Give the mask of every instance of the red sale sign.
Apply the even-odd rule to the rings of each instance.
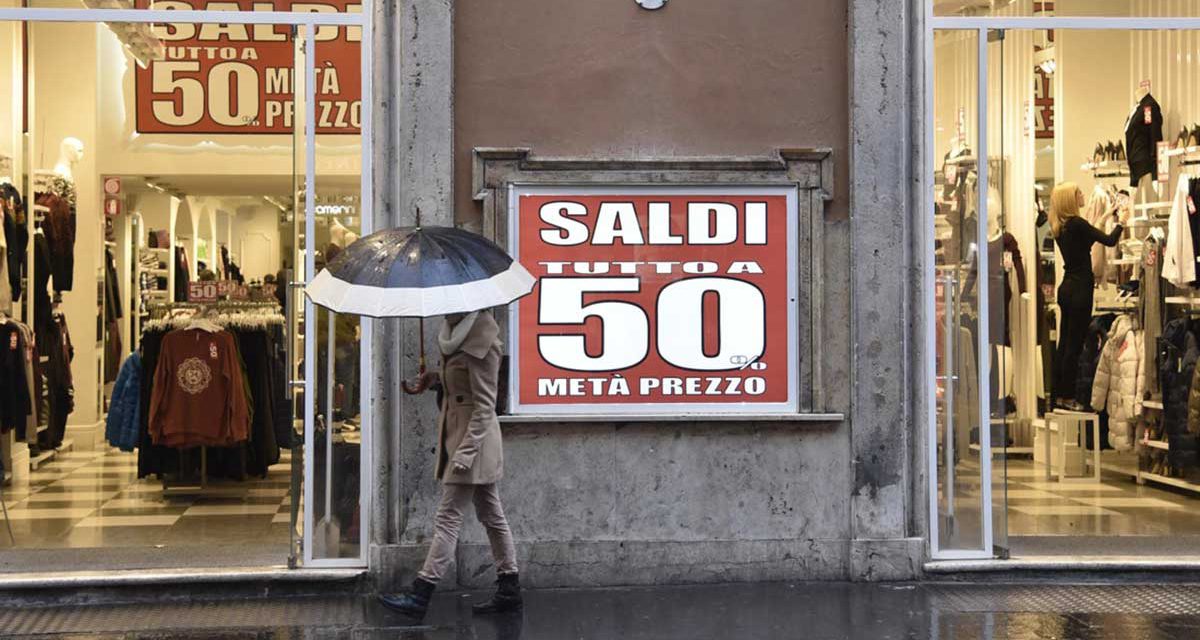
[[[164,43],[164,57],[135,70],[137,127],[139,133],[256,134],[288,134],[302,129],[302,110],[296,107],[297,93],[304,95],[304,65],[298,65],[297,42],[304,38],[289,25],[269,25],[167,23],[153,26],[154,34]],[[361,27],[325,25],[316,27],[314,60],[316,105],[313,114],[318,134],[358,134],[361,129]],[[290,0],[161,0],[153,4],[155,9],[185,10],[298,11],[341,13],[361,11],[361,3],[348,0],[323,0],[320,4]],[[136,8],[149,8],[149,0],[136,0]]]
[[[797,408],[797,349],[796,190],[783,187],[593,188],[513,187],[510,244],[520,262],[539,280],[532,294],[517,303],[510,327],[512,346],[512,413],[676,413],[692,411],[739,413],[795,412]]]

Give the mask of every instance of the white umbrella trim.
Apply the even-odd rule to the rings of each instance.
[[[509,269],[487,279],[461,284],[422,288],[392,288],[353,284],[335,277],[327,270],[322,270],[305,288],[305,293],[313,303],[330,309],[338,313],[360,315],[379,318],[390,317],[432,317],[455,313],[464,313],[507,304],[529,293],[535,284],[535,278],[518,262],[514,260]]]

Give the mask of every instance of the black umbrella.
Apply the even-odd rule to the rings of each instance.
[[[375,317],[427,317],[469,312],[507,304],[529,293],[536,282],[531,274],[493,242],[479,235],[455,228],[426,226],[387,229],[357,240],[342,251],[306,287],[305,292],[312,302],[336,312]],[[422,323],[421,373],[425,370],[423,327]]]

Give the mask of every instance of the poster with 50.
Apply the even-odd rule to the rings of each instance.
[[[510,193],[510,250],[539,281],[533,293],[516,304],[510,327],[510,408],[514,414],[568,414],[795,413],[797,409],[798,332],[796,189],[787,187],[575,187],[513,186]]]

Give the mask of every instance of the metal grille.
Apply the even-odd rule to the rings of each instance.
[[[1020,612],[1097,613],[1155,615],[1200,615],[1200,585],[1040,585],[932,585],[928,587],[934,607],[942,610],[966,612]]]
[[[0,629],[5,637],[13,635],[147,631],[223,629],[253,629],[311,627],[335,627],[361,624],[365,617],[365,603],[361,598],[345,597],[324,598],[294,598],[286,600],[248,600],[240,601],[59,607],[25,607],[0,609]]]

